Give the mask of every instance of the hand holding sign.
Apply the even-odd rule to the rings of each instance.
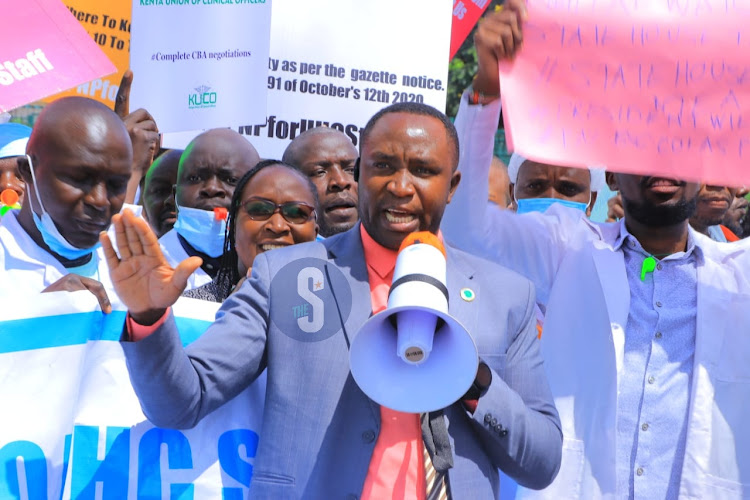
[[[128,307],[130,315],[137,323],[145,325],[153,324],[162,316],[167,308],[173,305],[184,291],[188,277],[203,263],[199,257],[190,257],[181,263],[174,269],[168,264],[160,248],[156,236],[145,221],[126,209],[123,213],[114,216],[113,221],[120,258],[116,253],[106,232],[101,233],[100,238],[110,271],[114,287],[121,301]]]
[[[509,0],[500,11],[493,12],[482,19],[474,36],[474,41],[477,53],[478,63],[478,70],[472,86],[474,90],[482,95],[490,97],[497,97],[500,92],[498,61],[505,59],[512,59],[520,48],[523,40],[521,24],[527,17],[525,4],[523,0]]]

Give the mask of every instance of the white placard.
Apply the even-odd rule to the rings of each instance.
[[[148,110],[155,119],[162,133],[231,126],[243,120],[264,121],[266,114],[267,77],[271,15],[271,0],[133,0],[130,60],[135,82],[131,91],[131,109],[142,107]]]
[[[445,109],[452,10],[451,0],[384,0],[376,1],[320,0],[313,2],[302,0],[286,0],[274,3],[271,33],[271,53],[268,63],[268,116],[258,122],[247,116],[234,128],[247,137],[264,158],[280,158],[288,143],[303,130],[324,124],[342,131],[358,146],[360,130],[378,109],[398,101],[424,102],[441,110]],[[184,148],[198,132],[165,135],[163,143],[166,147]]]

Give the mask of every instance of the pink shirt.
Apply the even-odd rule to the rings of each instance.
[[[418,414],[403,413],[381,406],[381,430],[374,449],[361,497],[364,500],[397,499],[424,499],[426,486],[423,459],[423,447],[420,423]],[[397,257],[397,251],[387,249],[376,243],[364,229],[360,226],[365,259],[367,266],[373,314],[386,309],[388,294],[391,285]]]

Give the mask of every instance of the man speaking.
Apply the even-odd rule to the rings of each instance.
[[[118,295],[130,310],[124,347],[133,384],[147,417],[161,427],[190,427],[243,389],[267,368],[268,380],[263,428],[255,461],[250,495],[254,498],[414,498],[495,499],[499,488],[498,467],[525,487],[543,488],[553,480],[559,467],[563,438],[544,372],[535,331],[533,286],[514,272],[446,246],[449,313],[471,333],[481,359],[472,390],[446,408],[430,434],[420,428],[419,415],[396,412],[376,404],[363,393],[352,378],[348,361],[350,342],[371,315],[385,309],[399,246],[410,233],[422,230],[437,234],[443,212],[459,184],[457,135],[451,123],[441,112],[421,104],[390,105],[373,116],[362,133],[359,181],[359,224],[322,242],[303,243],[257,256],[250,279],[223,304],[216,321],[202,337],[183,350],[170,307],[180,295],[191,272],[201,264],[194,256],[171,269],[146,223],[129,213],[115,218],[120,259],[106,236],[101,237]],[[447,448],[447,455],[423,454],[424,442]],[[441,483],[427,486],[426,477],[432,469],[445,474]],[[324,319],[312,332],[302,315],[322,315]]]

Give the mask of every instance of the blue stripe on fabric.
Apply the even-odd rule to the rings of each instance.
[[[125,311],[114,311],[107,315],[97,311],[91,312],[20,319],[0,322],[0,353],[6,353],[46,348],[60,347],[84,344],[90,340],[119,341],[123,330],[126,316]],[[210,326],[211,321],[198,320],[179,316],[176,320],[184,347],[193,342]]]

